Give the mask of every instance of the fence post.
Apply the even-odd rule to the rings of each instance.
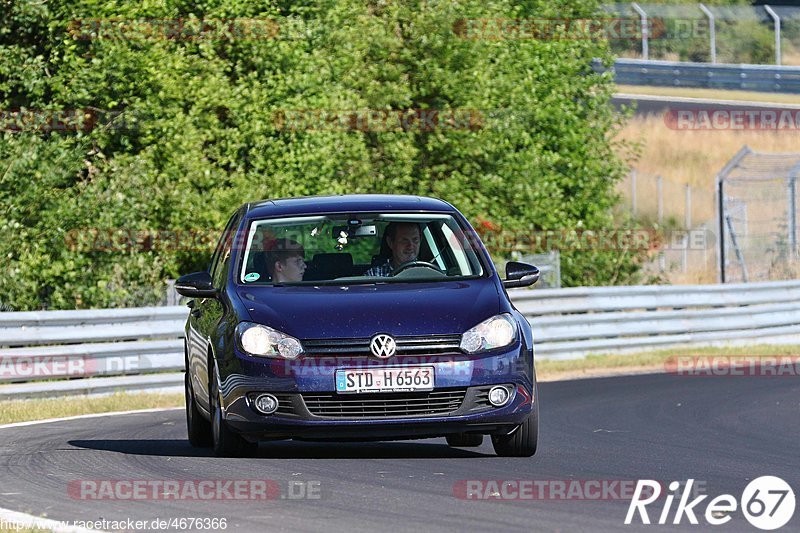
[[[718,227],[718,243],[719,279],[722,284],[726,283],[725,266],[725,217],[724,180],[735,167],[748,155],[752,153],[748,146],[744,145],[737,153],[723,168],[716,176],[717,193]]]
[[[179,296],[175,288],[175,281],[177,280],[171,279],[166,280],[166,306],[174,306],[178,305]]]
[[[792,260],[796,259],[797,251],[797,226],[796,195],[796,176],[793,175],[789,177],[789,192],[788,226],[789,238],[789,258]]]
[[[663,179],[661,175],[657,175],[657,220],[660,226],[663,220]]]
[[[649,60],[649,43],[648,20],[646,12],[635,2],[630,5],[640,15],[641,19],[642,43],[642,55],[644,60]]]
[[[691,205],[691,186],[687,183],[685,186],[685,217],[686,239],[683,249],[682,260],[682,270],[685,274],[688,270],[688,253],[690,244],[692,240],[690,233],[692,228]]]
[[[764,5],[764,7],[767,12],[772,18],[774,22],[775,32],[775,59],[776,65],[781,65],[782,61],[781,54],[781,20],[777,13],[768,5]]]
[[[715,18],[712,12],[703,4],[699,2],[698,6],[709,19],[710,28],[709,29],[710,45],[711,63],[714,64],[716,63],[716,46],[715,23]]]
[[[724,193],[724,181],[719,174],[717,178],[718,226],[718,234],[717,238],[718,242],[719,280],[722,284],[726,283],[725,232],[725,227],[724,222],[725,216]]]
[[[731,217],[726,215],[725,220],[726,220],[731,239],[732,244],[741,268],[742,272],[743,281],[748,282],[749,280],[748,273],[744,257],[738,242],[731,218]]]

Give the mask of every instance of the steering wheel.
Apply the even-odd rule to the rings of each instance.
[[[399,265],[391,272],[390,276],[395,276],[400,273],[410,268],[415,267],[423,267],[432,269],[440,273],[445,274],[439,267],[434,264],[429,262],[416,260],[412,260]]]

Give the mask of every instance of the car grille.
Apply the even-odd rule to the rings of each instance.
[[[446,415],[458,409],[464,400],[466,389],[438,390],[426,392],[391,393],[381,393],[350,395],[344,395],[332,393],[303,393],[302,397],[310,413],[316,416],[342,418],[386,418]]]
[[[438,354],[460,352],[461,335],[402,336],[394,338],[397,346],[396,355]],[[311,339],[303,340],[302,344],[307,355],[362,355],[367,356],[371,354],[370,349],[371,338],[347,338],[343,339]]]
[[[475,387],[475,398],[474,396],[475,407],[472,409],[480,409],[488,407],[492,407],[489,401],[489,392],[493,386],[485,386],[481,387]]]
[[[292,405],[292,400],[293,394],[285,393],[275,393],[274,395],[278,401],[278,408],[276,411],[277,414],[286,415],[290,415],[294,414],[294,409]]]

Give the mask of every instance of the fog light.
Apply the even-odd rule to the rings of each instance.
[[[508,389],[502,386],[497,386],[492,388],[489,392],[489,401],[492,405],[496,407],[500,407],[508,403],[510,396]]]
[[[255,399],[254,404],[256,410],[260,413],[266,415],[272,414],[277,410],[278,406],[278,401],[276,397],[270,394],[261,394]]]

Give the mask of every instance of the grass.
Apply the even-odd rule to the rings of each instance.
[[[662,116],[651,116],[645,117],[634,117],[619,133],[618,139],[641,143],[641,152],[638,160],[619,154],[627,159],[630,166],[642,172],[662,175],[668,179],[713,191],[716,175],[734,155],[745,145],[757,152],[800,152],[800,131],[777,131],[691,130],[678,130],[669,128]]]
[[[665,87],[630,85],[617,85],[616,92],[621,93],[660,96],[667,96],[697,98],[720,100],[729,100],[759,102],[793,104],[800,104],[800,95],[784,93],[775,93],[751,91],[676,87]]]
[[[0,424],[64,417],[79,415],[154,408],[183,406],[184,399],[182,393],[167,394],[157,393],[142,393],[138,394],[124,393],[118,393],[113,395],[93,397],[73,397],[47,399],[13,400],[0,402]]]
[[[692,186],[692,226],[714,220],[716,216],[715,187],[716,175],[745,144],[755,152],[776,153],[800,153],[800,131],[675,130],[668,127],[662,116],[650,115],[645,117],[634,116],[618,133],[617,138],[638,146],[633,150],[620,148],[618,153],[629,166],[637,171],[637,218],[644,221],[656,221],[657,193],[655,175],[663,176],[663,201],[665,221],[673,218],[679,227],[683,227],[685,204],[685,184]],[[690,258],[691,271],[684,274],[668,273],[665,278],[671,283],[716,283],[716,259],[712,253],[707,255],[705,264],[696,257]],[[771,220],[775,217],[772,211],[782,209],[780,204],[785,198],[775,197],[772,204],[763,202],[750,206],[748,213],[752,225],[761,220]],[[631,184],[628,178],[618,184],[618,190],[630,207]]]
[[[800,355],[800,345],[765,345],[750,346],[689,348],[675,348],[622,355],[590,355],[583,359],[571,360],[540,360],[536,361],[537,376],[540,381],[552,381],[632,372],[663,371],[665,363],[670,357],[681,356],[761,356]]]

